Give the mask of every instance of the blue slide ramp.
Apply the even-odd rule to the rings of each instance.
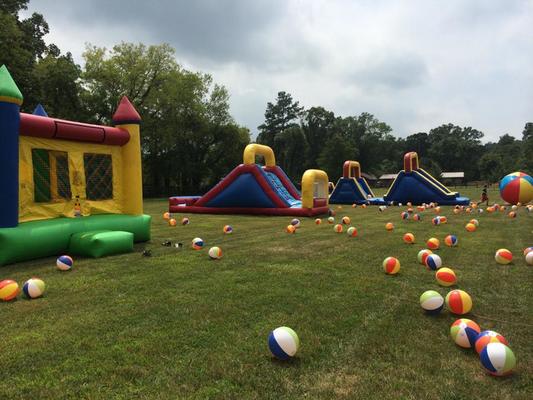
[[[281,199],[291,208],[301,208],[301,200],[297,200],[291,195],[278,177],[274,173],[265,171],[259,168],[261,172],[265,175],[265,177],[271,186],[276,192]]]

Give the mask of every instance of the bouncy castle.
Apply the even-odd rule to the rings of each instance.
[[[0,265],[65,253],[95,257],[132,251],[134,242],[147,241],[150,237],[150,217],[143,214],[142,183],[140,137],[140,116],[126,97],[122,98],[113,118],[114,127],[88,124],[57,119],[48,117],[42,107],[38,107],[33,115],[19,112],[23,97],[5,66],[1,66],[0,74]]]
[[[170,197],[169,202],[169,212],[174,213],[249,214],[300,216],[311,216],[328,213],[328,176],[324,171],[312,169],[304,172],[301,183],[302,190],[301,194],[280,167],[276,165],[274,153],[270,147],[258,144],[249,144],[244,150],[243,163],[238,166],[215,186],[202,196]],[[265,162],[264,166],[256,164],[256,155],[264,157]]]

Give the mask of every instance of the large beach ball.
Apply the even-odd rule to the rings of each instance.
[[[516,365],[516,359],[514,354],[509,347],[502,343],[490,343],[484,348],[480,354],[480,361],[483,366],[491,375],[498,376],[502,376],[509,375],[514,369]]]
[[[436,271],[435,276],[436,279],[438,283],[442,286],[448,287],[456,284],[457,280],[456,274],[455,273],[452,269],[448,268],[441,268]]]
[[[443,308],[444,304],[444,298],[437,292],[433,290],[428,290],[423,293],[420,297],[420,304],[423,309],[429,314],[437,314],[441,312]]]
[[[414,234],[410,233],[405,233],[403,237],[403,241],[408,244],[414,244],[415,242],[415,238]]]
[[[349,227],[347,231],[347,235],[351,237],[356,237],[358,232],[357,233],[357,229],[354,227]]]
[[[296,218],[291,220],[291,226],[292,224],[295,228],[299,228],[301,223],[299,219]]]
[[[470,295],[464,291],[460,290],[452,290],[447,294],[445,299],[447,308],[454,314],[462,315],[468,313],[472,308],[472,301]]]
[[[171,218],[171,214],[169,212],[165,212],[163,215],[163,217],[165,220],[169,220]]]
[[[209,257],[212,259],[218,259],[222,258],[222,250],[218,247],[211,247],[208,252]]]
[[[508,346],[508,343],[504,336],[495,331],[490,330],[486,330],[481,332],[476,340],[475,345],[475,349],[479,355],[483,349],[490,343],[502,343]]]
[[[477,228],[479,225],[479,220],[475,219],[472,219],[468,222],[476,226]]]
[[[392,222],[388,222],[387,224],[386,222],[385,229],[388,231],[392,231],[394,230],[394,226]]]
[[[168,221],[169,226],[175,227],[177,224],[177,223],[176,219],[172,218],[171,217]]]
[[[202,249],[204,245],[204,241],[200,238],[197,237],[192,240],[192,247],[194,250],[198,250]]]
[[[226,234],[231,234],[233,231],[233,229],[231,225],[225,225],[223,228],[223,232]]]
[[[505,249],[500,249],[496,251],[495,255],[495,259],[497,263],[504,265],[511,263],[513,256],[511,252],[509,250]]]
[[[350,217],[346,216],[342,217],[342,220],[341,220],[344,225],[348,225],[352,222],[351,221]]]
[[[425,265],[426,258],[431,254],[433,254],[433,252],[431,250],[427,249],[424,249],[420,250],[417,256],[418,262],[423,265]]]
[[[385,273],[390,275],[394,275],[398,273],[400,269],[400,263],[398,259],[394,257],[387,257],[383,262],[383,266]]]
[[[442,260],[440,256],[436,254],[428,254],[425,260],[425,263],[426,267],[430,270],[437,270],[441,268],[442,264]]]
[[[444,240],[446,245],[450,247],[454,247],[457,246],[458,241],[457,236],[453,235],[447,235]]]
[[[438,216],[434,217],[432,220],[432,224],[435,225],[440,225],[441,221],[441,218]]]
[[[65,271],[70,270],[73,266],[73,260],[70,256],[66,255],[61,255],[56,261],[56,265],[59,270]]]
[[[525,255],[525,260],[527,265],[533,265],[533,252],[530,252]]]
[[[474,232],[477,228],[477,226],[475,224],[471,223],[467,223],[465,227],[465,229],[469,232]]]
[[[417,213],[413,215],[413,220],[417,221],[421,221],[421,216]]]
[[[515,204],[520,203],[524,204],[533,200],[533,178],[525,173],[519,172],[515,172],[505,176],[500,182],[499,188],[502,199],[511,204]]]
[[[268,345],[271,352],[275,357],[281,360],[287,360],[295,356],[299,348],[299,339],[295,331],[288,327],[280,327],[273,330],[270,334],[268,340]]]
[[[435,250],[439,249],[440,245],[440,241],[436,238],[431,238],[427,240],[426,246],[428,249]]]
[[[0,300],[5,301],[9,301],[15,299],[18,294],[20,290],[18,283],[12,280],[9,279],[0,281]]]
[[[328,220],[327,220],[329,224],[333,224],[335,221],[334,217],[332,216],[328,217]]]
[[[184,225],[188,225],[190,222],[189,218],[185,217],[183,219],[182,217],[181,224]]]
[[[523,250],[523,254],[524,256],[533,251],[533,247],[528,247]]]
[[[471,320],[466,318],[462,318],[457,320],[451,325],[450,332],[451,336],[455,343],[461,347],[466,348],[473,348],[480,332],[480,328],[478,324]]]
[[[27,298],[34,299],[40,297],[44,294],[45,290],[45,282],[40,279],[36,278],[32,278],[25,282],[22,289],[24,294]]]
[[[322,219],[318,218],[316,219],[315,220],[315,224],[320,225],[322,223]]]
[[[294,234],[296,231],[296,227],[294,225],[290,224],[286,227],[286,232],[292,234]]]
[[[337,233],[342,233],[343,229],[343,226],[340,224],[336,224],[334,227],[334,231]]]
[[[405,211],[401,213],[401,217],[404,221],[405,220],[409,218],[409,213],[406,211]]]

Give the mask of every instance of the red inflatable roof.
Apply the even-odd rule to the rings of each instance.
[[[124,124],[138,124],[141,120],[140,116],[132,104],[126,96],[123,96],[119,103],[118,107],[113,117],[113,124],[117,125]]]

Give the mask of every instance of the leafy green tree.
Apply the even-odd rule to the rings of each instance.
[[[353,142],[347,140],[341,133],[335,133],[326,142],[322,149],[317,161],[318,161],[318,167],[326,172],[330,181],[335,182],[342,174],[342,168],[345,160],[353,160],[358,158],[358,152]]]
[[[322,107],[313,107],[306,111],[305,111],[302,123],[303,131],[308,145],[308,149],[306,157],[307,162],[307,166],[312,167],[316,166],[320,155],[326,142],[332,137],[336,129],[335,124],[336,120],[333,112],[328,111]]]
[[[528,174],[533,174],[533,122],[529,122],[525,124],[524,129],[522,133],[522,160],[521,167],[524,171],[530,173]]]
[[[292,126],[279,133],[275,138],[274,146],[279,149],[276,155],[276,163],[281,166],[287,175],[294,181],[299,181],[306,167],[305,158],[308,152],[308,148],[306,138],[301,127],[297,126]]]

